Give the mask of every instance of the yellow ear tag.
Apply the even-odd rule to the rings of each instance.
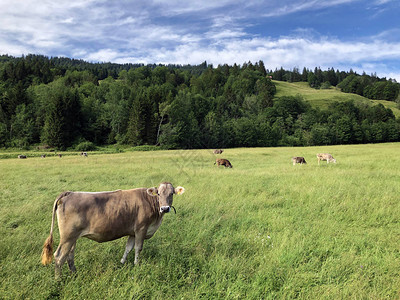
[[[152,195],[153,193],[153,195],[157,195],[157,192],[153,191]]]
[[[179,196],[182,192],[182,189],[180,189],[177,193]]]

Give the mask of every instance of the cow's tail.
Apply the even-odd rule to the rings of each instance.
[[[42,264],[45,265],[50,264],[52,260],[53,248],[53,241],[54,243],[53,236],[53,229],[54,227],[55,215],[57,208],[59,200],[64,196],[65,196],[65,193],[62,193],[55,201],[53,207],[52,215],[52,219],[50,233],[48,237],[45,241],[42,252],[41,259]]]

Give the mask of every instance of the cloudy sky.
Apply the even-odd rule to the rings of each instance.
[[[215,65],[263,61],[268,70],[283,67],[287,69],[319,66],[323,69],[333,68],[346,71],[351,68],[357,72],[376,73],[380,77],[394,78],[400,82],[400,0],[394,0],[240,0],[148,0],[144,1],[94,0],[0,0],[0,54],[19,56],[30,53],[83,59],[91,62],[199,64],[206,61]]]

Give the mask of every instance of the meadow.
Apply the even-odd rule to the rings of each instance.
[[[90,155],[86,158],[75,155],[48,158],[33,157],[23,160],[13,158],[0,160],[0,299],[294,299],[398,299],[400,295],[400,200],[400,143],[385,144],[280,148],[252,148],[226,149],[220,157],[230,159],[234,169],[213,166],[215,157],[210,150],[174,150]],[[134,256],[132,251],[124,267],[119,263],[125,248],[126,238],[100,244],[84,238],[78,240],[75,253],[76,275],[71,275],[65,263],[62,281],[54,281],[54,262],[49,266],[42,266],[39,261],[43,243],[50,230],[52,204],[61,191],[99,191],[157,186],[163,180],[186,188],[185,194],[173,198],[177,214],[167,214],[162,225],[153,237],[145,242],[139,266],[133,266]],[[319,151],[331,153],[337,160],[337,164],[317,164],[316,155]],[[291,156],[304,156],[308,164],[292,166]],[[56,248],[59,241],[58,228],[54,235]]]
[[[276,86],[277,92],[275,97],[290,96],[295,96],[300,95],[305,100],[311,104],[313,108],[327,109],[333,101],[341,102],[346,101],[353,101],[356,103],[364,105],[374,105],[381,104],[392,110],[396,118],[400,118],[400,110],[395,101],[377,100],[372,100],[356,94],[346,93],[341,92],[339,88],[333,87],[326,89],[317,89],[311,88],[307,82],[296,82],[292,83],[274,80],[273,82]]]

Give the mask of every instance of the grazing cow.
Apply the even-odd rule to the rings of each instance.
[[[87,152],[81,152],[81,154],[79,155],[86,157],[88,156]]]
[[[222,154],[224,150],[220,149],[217,149],[212,152],[215,154]]]
[[[25,159],[28,158],[24,155],[18,155],[18,158],[21,159]]]
[[[317,153],[318,164],[319,166],[320,161],[327,161],[327,165],[330,162],[336,163],[336,159],[334,159],[332,155],[327,153],[319,153],[318,155]]]
[[[217,164],[217,166],[223,165],[223,166],[231,168],[233,167],[229,161],[230,160],[225,159],[222,159],[218,158],[214,164],[214,165]]]
[[[55,272],[56,278],[60,277],[63,264],[67,260],[71,272],[77,271],[74,264],[74,252],[77,239],[81,237],[85,237],[98,242],[105,242],[128,236],[125,252],[120,263],[125,263],[128,254],[135,246],[135,254],[134,265],[139,263],[139,255],[142,249],[144,240],[152,237],[161,224],[164,214],[169,212],[172,206],[173,194],[181,194],[186,190],[182,187],[175,187],[170,183],[164,182],[157,188],[139,188],[128,190],[120,190],[109,192],[64,192],[54,201],[50,234],[44,243],[42,255],[42,264],[47,265],[52,261],[53,243],[53,229],[56,212],[60,236],[60,243],[54,254],[55,262]]]
[[[299,164],[307,164],[304,157],[292,157],[292,161],[294,166],[296,163]]]
[[[46,155],[41,155],[41,158],[46,158]]]

